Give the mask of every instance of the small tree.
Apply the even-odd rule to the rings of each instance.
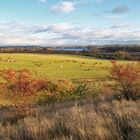
[[[112,67],[110,73],[110,77],[115,83],[113,87],[118,94],[122,97],[128,100],[131,99],[132,99],[136,98],[140,91],[140,70],[139,63],[127,64],[119,64],[115,61],[112,61],[113,66]]]
[[[123,51],[118,51],[114,53],[116,59],[122,60],[126,60],[124,59],[128,60],[132,60],[132,55],[131,57],[130,53]]]

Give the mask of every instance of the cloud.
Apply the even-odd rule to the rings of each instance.
[[[67,13],[71,12],[75,10],[75,4],[72,2],[67,1],[63,1],[56,4],[57,5],[52,6],[51,10],[52,8],[52,12],[53,11],[57,13]]]
[[[63,32],[72,30],[74,27],[73,25],[66,23],[59,23],[61,24],[56,24],[48,26],[49,29],[55,32]]]
[[[0,45],[36,45],[51,46],[72,45],[82,45],[97,44],[126,43],[140,43],[140,26],[136,25],[132,23],[123,23],[115,25],[102,27],[101,26],[97,27],[84,27],[77,25],[73,25],[68,23],[64,23],[47,25],[29,25],[24,23],[18,22],[7,22],[5,23],[0,23]]]
[[[123,29],[123,28],[127,29],[128,28],[129,29],[135,27],[137,25],[134,23],[120,23],[122,24],[112,25],[111,28],[116,29]]]
[[[124,5],[123,5],[116,7],[111,10],[104,11],[107,12],[115,14],[124,14],[129,12],[129,10],[128,6]]]
[[[129,7],[125,5],[120,5],[122,6],[118,6],[110,10],[106,10],[101,12],[96,13],[98,12],[93,12],[93,14],[91,15],[96,16],[103,16],[104,19],[109,19],[110,20],[115,19],[119,19],[124,17],[124,14],[129,12],[130,11]]]

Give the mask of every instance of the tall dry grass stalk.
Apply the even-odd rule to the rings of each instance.
[[[8,123],[4,125],[0,124],[0,140],[140,140],[140,110],[139,112],[140,105],[140,101],[134,101],[136,102],[128,101],[130,102],[124,100],[120,102],[116,101],[106,101],[102,99],[93,99],[89,98],[91,99],[87,99],[75,102],[76,101],[71,101],[64,103],[58,104],[51,106],[37,107],[38,111],[38,115],[31,117],[27,117],[23,119],[19,119],[17,123],[12,124]]]

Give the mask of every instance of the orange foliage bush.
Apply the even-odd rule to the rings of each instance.
[[[115,81],[115,83],[114,88],[116,92],[117,92],[123,97],[128,100],[131,98],[133,98],[133,99],[137,97],[140,91],[140,68],[139,63],[127,64],[118,64],[117,61],[112,61],[113,66],[112,67],[110,73],[110,75],[111,79]]]
[[[21,107],[22,108],[24,108],[35,96],[36,98],[37,93],[43,90],[45,90],[46,87],[47,89],[47,85],[45,81],[44,80],[40,80],[34,79],[31,75],[31,73],[27,70],[21,70],[17,71],[13,70],[1,70],[0,73],[0,77],[2,78],[2,82],[0,84],[0,95],[5,98],[11,101],[14,106],[19,110],[17,111],[22,111]]]

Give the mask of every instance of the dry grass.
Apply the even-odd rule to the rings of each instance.
[[[71,101],[63,103],[56,104],[52,106],[37,106],[38,113],[34,116],[29,116],[23,119],[20,119],[16,122],[12,124],[10,123],[0,124],[0,140],[140,140],[140,114],[139,110],[140,106],[140,101],[124,101],[126,100],[120,102],[116,101],[108,101],[103,98],[95,98],[90,98],[78,101]],[[1,113],[4,112],[5,109],[1,109]],[[4,118],[0,117],[2,123]],[[9,111],[11,110],[13,109],[9,109]]]

